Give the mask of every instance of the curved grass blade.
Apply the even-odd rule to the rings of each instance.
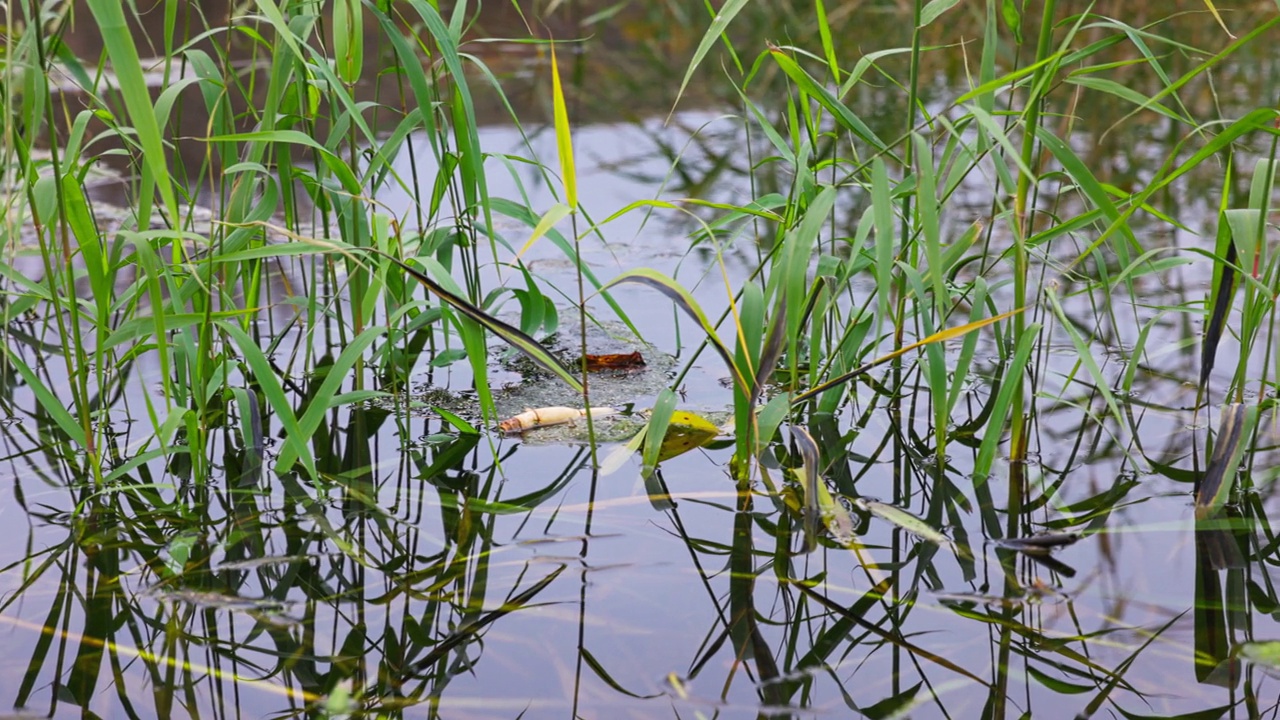
[[[381,256],[391,261],[429,290],[433,294],[456,310],[492,332],[524,355],[541,368],[558,377],[579,393],[584,392],[580,381],[573,372],[532,337],[487,313],[456,293],[451,292],[426,274],[392,255],[373,248],[360,248],[365,252]],[[444,270],[431,258],[415,258],[426,266],[436,265],[439,271]]]
[[[952,547],[952,541],[943,533],[935,528],[923,519],[897,506],[866,498],[858,498],[853,501],[855,506],[900,528],[918,537],[941,547]]]
[[[1217,514],[1231,494],[1240,463],[1257,420],[1258,406],[1233,402],[1224,409],[1218,432],[1204,479],[1196,493],[1195,512],[1197,520],[1207,519]]]
[[[567,567],[562,565],[540,580],[536,582],[527,589],[506,599],[499,608],[486,613],[460,625],[456,630],[434,647],[427,655],[413,663],[411,670],[415,672],[421,672],[428,669],[442,658],[446,657],[453,648],[475,636],[485,627],[506,615],[524,608],[539,594],[554,582]]]
[[[798,471],[804,491],[804,523],[806,552],[812,552],[817,546],[820,526],[825,528],[835,541],[847,549],[855,544],[855,524],[845,507],[835,500],[821,476],[819,448],[810,433],[802,426],[792,425],[791,430],[794,443],[803,463]]]
[[[219,327],[233,338],[245,363],[251,372],[268,405],[274,413],[284,431],[282,454],[288,452],[291,458],[287,464],[282,461],[276,464],[280,470],[288,471],[295,462],[300,462],[311,478],[318,478],[315,462],[308,444],[310,436],[302,433],[295,415],[277,375],[256,341],[236,323],[223,321],[218,323]]]
[[[694,73],[714,44],[730,23],[746,4],[747,0],[728,0],[715,15],[712,23],[703,36],[690,62],[680,86],[671,112],[673,112]]]
[[[808,432],[801,427],[795,425],[792,429],[792,440],[801,459],[801,465],[798,470],[804,494],[803,517],[803,526],[806,552],[811,552],[817,548],[817,540],[818,522],[821,512],[818,500],[818,487],[821,483],[818,470],[819,458],[819,451],[816,443]]]
[[[38,403],[68,438],[82,449],[90,449],[90,439],[85,430],[71,414],[66,403],[57,397],[53,392],[7,343],[0,347],[35,396]]]
[[[730,371],[737,386],[744,389],[750,386],[739,370],[728,347],[721,341],[695,299],[673,279],[658,271],[646,268],[627,271],[606,284],[602,289],[629,282],[644,285],[659,291],[671,299],[703,328],[709,342],[721,356]]]
[[[892,153],[883,141],[859,118],[843,103],[838,99],[825,87],[819,83],[779,47],[770,47],[769,53],[783,72],[795,82],[800,89],[814,98],[824,108],[831,113],[837,124],[854,134],[874,148],[878,154]]]
[[[615,472],[623,466],[632,455],[639,451],[650,427],[646,424],[640,431],[624,444],[620,445],[609,452],[600,463],[598,472],[601,477],[607,476]]]
[[[1238,259],[1235,244],[1231,242],[1231,234],[1224,216],[1220,215],[1218,238],[1219,257],[1224,259],[1214,273],[1214,281],[1211,285],[1212,309],[1206,325],[1201,355],[1201,368],[1199,380],[1199,390],[1203,393],[1216,360],[1216,353],[1219,346],[1236,287],[1235,268]]]

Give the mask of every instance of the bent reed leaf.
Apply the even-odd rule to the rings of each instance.
[[[732,352],[720,339],[715,330],[692,295],[672,278],[658,271],[646,268],[629,271],[615,278],[603,286],[602,290],[622,283],[634,283],[644,285],[663,293],[702,327],[708,341],[723,359],[737,386],[745,390],[750,388],[749,382],[742,374],[734,361]]]
[[[425,273],[390,254],[373,248],[358,248],[363,252],[380,256],[390,261],[416,280],[441,300],[498,336],[541,368],[558,377],[579,393],[583,392],[582,384],[571,370],[532,337],[480,309],[464,298],[448,290]],[[420,262],[428,264],[436,262],[429,258],[415,258]]]
[[[1225,407],[1204,479],[1196,491],[1195,512],[1197,521],[1214,517],[1226,503],[1232,492],[1239,467],[1255,425],[1259,406],[1233,403]]]

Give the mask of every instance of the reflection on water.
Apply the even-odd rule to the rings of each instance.
[[[464,433],[425,409],[357,405],[329,411],[311,443],[323,482],[270,473],[235,431],[218,438],[209,475],[199,474],[186,454],[139,458],[127,419],[112,431],[120,483],[98,492],[86,484],[85,458],[56,441],[51,417],[10,372],[3,394],[18,421],[0,425],[7,465],[7,551],[0,556],[0,609],[9,648],[0,671],[0,700],[42,717],[347,716],[360,707],[407,717],[845,717],[1051,717],[1113,713],[1151,717],[1271,706],[1259,674],[1231,653],[1238,642],[1266,638],[1279,601],[1269,573],[1276,544],[1264,522],[1274,501],[1265,487],[1213,526],[1195,522],[1189,491],[1203,465],[1205,410],[1195,413],[1199,328],[1182,309],[1202,297],[1209,270],[1202,262],[1132,279],[1142,304],[1100,314],[1067,266],[1093,239],[1064,236],[1037,256],[1045,284],[1054,280],[1068,319],[1109,378],[1133,371],[1132,393],[1120,400],[1133,434],[1118,430],[1098,389],[1087,382],[1069,333],[1059,327],[1044,348],[1027,497],[1014,513],[1002,473],[983,483],[971,479],[984,419],[1005,371],[990,337],[981,338],[974,381],[962,391],[946,473],[932,471],[928,409],[895,424],[877,403],[880,389],[859,385],[851,412],[811,423],[826,475],[840,494],[891,501],[950,538],[936,544],[865,503],[852,508],[857,544],[801,554],[803,515],[784,492],[737,493],[725,470],[731,450],[715,447],[666,461],[657,476],[671,502],[649,497],[636,459],[612,476],[595,472],[588,447]],[[706,17],[697,9],[639,2],[598,18],[568,2],[541,28],[554,37],[590,36],[573,58],[575,133],[587,221],[603,223],[583,244],[585,264],[603,280],[640,265],[677,275],[715,317],[770,244],[749,221],[705,234],[706,211],[611,214],[637,199],[695,197],[738,204],[789,187],[783,163],[753,163],[769,142],[713,79],[730,65],[707,64],[680,112],[663,122]],[[532,46],[476,43],[472,48],[506,88],[525,127],[517,132],[494,97],[479,103],[492,194],[543,211],[557,200],[543,170],[511,158],[555,156],[542,54]],[[1172,155],[1187,129],[1159,120],[1117,124],[1133,107],[1082,86],[1071,107],[1051,108],[1100,181],[1122,188],[1140,186]],[[1274,86],[1274,45],[1257,45],[1178,95],[1192,117],[1237,116],[1257,101],[1243,89]],[[700,332],[650,290],[621,288],[613,294],[657,350],[689,359]],[[1152,202],[1186,227],[1144,239],[1152,247],[1202,247],[1216,226],[1218,199],[1201,192],[1195,174]],[[954,47],[928,55],[921,102],[936,113],[961,91],[981,24],[930,29]],[[761,2],[735,27],[749,52],[768,41],[818,47],[807,9]],[[910,44],[909,25],[896,9],[832,8],[864,51]],[[688,407],[721,411],[732,402],[719,358],[705,352],[680,386]],[[423,138],[415,161],[397,159],[406,187],[382,191],[376,200],[411,227],[416,194],[437,177]],[[884,138],[901,133],[904,96],[886,85],[848,96],[850,107]],[[952,237],[991,215],[992,177],[975,173],[960,184],[943,232]],[[575,298],[576,271],[544,239],[522,257],[563,307]],[[143,413],[159,370],[141,367],[120,382],[120,417]],[[494,4],[471,31],[478,37],[519,35],[522,24],[510,5]],[[1216,27],[1200,16],[1161,29],[1194,47],[1221,47]],[[830,235],[852,239],[869,198],[848,189]],[[496,213],[495,233],[517,251],[533,233],[527,219]],[[417,368],[412,382],[464,389],[471,378],[455,368]],[[1000,540],[1044,533],[1081,533],[1077,542],[1042,552]],[[1047,180],[1039,202],[1065,218],[1079,213],[1066,189]],[[32,324],[11,333],[14,350],[36,365],[43,330]],[[1168,50],[1164,69],[1175,78],[1204,58],[1184,48]],[[761,73],[748,86],[755,97],[790,92],[782,77]],[[797,459],[778,441],[768,471],[779,486]],[[301,404],[325,378],[317,373],[289,379]],[[1161,87],[1136,69],[1125,80],[1150,96]],[[280,450],[273,418],[265,419],[268,459]],[[519,284],[510,269],[493,264],[486,280]],[[1147,324],[1146,355],[1134,366],[1128,356]],[[652,404],[657,387],[646,387],[633,399],[639,409]],[[1264,9],[1225,14],[1236,28]],[[904,393],[926,396],[925,380],[911,377]],[[819,139],[819,157],[849,151]],[[239,419],[262,412],[223,401]],[[92,41],[73,34],[72,48],[93,53]],[[1113,12],[1139,26],[1127,2]],[[290,328],[290,343],[317,342]],[[366,97],[386,100],[372,79]],[[1267,420],[1260,454],[1272,444]]]

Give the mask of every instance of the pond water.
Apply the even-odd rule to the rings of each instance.
[[[329,411],[312,443],[323,482],[270,470],[284,430],[268,417],[265,466],[232,428],[214,438],[206,477],[184,455],[126,464],[146,439],[147,398],[157,398],[160,369],[141,361],[123,384],[110,434],[121,480],[98,491],[87,485],[83,457],[48,439],[52,422],[26,383],[7,384],[0,563],[0,698],[19,717],[437,717],[442,718],[1209,717],[1274,715],[1280,695],[1262,667],[1239,658],[1242,643],[1280,638],[1280,599],[1269,571],[1280,561],[1268,519],[1276,505],[1269,467],[1278,424],[1265,412],[1251,457],[1252,488],[1228,508],[1234,530],[1197,524],[1192,493],[1223,398],[1197,404],[1203,300],[1213,276],[1205,257],[1138,277],[1105,308],[1069,266],[1093,238],[1067,235],[1036,259],[1034,283],[1055,288],[1066,316],[1118,396],[1121,424],[1093,382],[1070,335],[1045,303],[1032,312],[1049,329],[1037,353],[1031,452],[1024,466],[1000,461],[985,482],[971,477],[982,435],[952,439],[943,473],[931,466],[932,420],[926,379],[907,373],[902,417],[894,420],[879,397],[888,374],[854,386],[841,413],[808,419],[831,488],[849,499],[855,535],[805,553],[800,517],[778,493],[791,452],[782,440],[767,454],[750,493],[740,492],[728,467],[733,448],[723,441],[667,460],[647,483],[637,456],[607,474],[594,468],[620,445],[602,443],[595,458],[578,433],[466,434],[425,406],[450,403],[465,416],[473,379],[464,362],[441,368],[420,361],[398,401],[348,405]],[[749,164],[740,109],[699,80],[684,111],[665,116],[694,40],[610,42],[645,25],[643,13],[588,45],[573,130],[583,208],[579,231],[637,200],[693,197],[740,205],[790,181],[783,173]],[[699,351],[703,331],[655,290],[630,284],[611,290],[623,319],[596,295],[587,306],[602,325],[589,335],[592,352],[643,351],[650,361],[640,372],[597,377],[601,402],[645,410],[674,382],[683,408],[719,418],[733,409],[727,369],[715,352]],[[769,249],[750,224],[712,244],[690,240],[714,212],[657,209],[614,218],[582,241],[582,262],[604,282],[631,268],[649,267],[677,277],[714,319]],[[525,126],[483,125],[490,194],[544,212],[557,198],[541,168],[502,157],[534,157],[555,168],[556,137],[540,117],[542,60],[495,57],[488,58],[518,99],[532,86]],[[1098,101],[1068,135],[1103,183],[1132,188],[1150,179],[1186,131],[1141,123],[1112,127],[1127,109]],[[1146,248],[1213,248],[1220,180],[1204,167],[1152,201],[1182,225],[1135,219]],[[1222,117],[1237,117],[1276,93],[1277,44],[1261,40],[1214,76]],[[578,269],[544,237],[520,257],[561,310],[559,343],[575,350]],[[500,414],[574,401],[574,393],[543,377],[533,383],[497,342],[490,357]],[[983,331],[953,423],[965,428],[997,391],[1004,368],[997,339]],[[977,171],[962,182],[941,223],[947,238],[990,216],[992,176]],[[961,61],[928,68],[922,102],[935,112],[964,89]],[[901,97],[870,91],[851,101],[876,129],[900,127]],[[895,521],[852,498],[876,499],[910,511],[950,536],[941,546]],[[396,169],[428,188],[437,176],[424,137],[411,137]],[[852,238],[870,198],[855,190],[841,194],[832,237]],[[859,39],[909,46],[895,12],[876,12]],[[481,268],[484,286],[524,287],[507,249]],[[1070,532],[1072,542],[1052,553],[1016,552],[1001,539]],[[1067,187],[1046,179],[1039,203],[1062,218],[1081,213]],[[339,334],[288,328],[280,347],[312,344],[337,355]],[[1209,387],[1221,393],[1233,374],[1239,343],[1226,337]],[[412,217],[411,192],[383,189],[374,198],[395,218]],[[518,250],[533,228],[498,212],[494,229]],[[986,274],[997,298],[1009,295],[1007,266]],[[1266,145],[1259,139],[1236,156],[1248,173]],[[871,273],[851,284],[854,303],[875,291]],[[41,346],[20,336],[10,346],[33,362]],[[61,392],[69,381],[52,361],[41,373]],[[1010,482],[1026,481],[1019,512],[1010,512]],[[295,377],[299,403],[322,377]],[[1201,17],[1187,33],[1216,29]]]

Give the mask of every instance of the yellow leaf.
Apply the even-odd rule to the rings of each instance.
[[[676,410],[672,414],[666,434],[660,447],[658,459],[661,462],[707,444],[719,435],[718,427],[704,418],[694,413]]]
[[[577,203],[576,175],[568,115],[565,103],[556,56],[554,42],[551,46],[551,55],[553,90],[554,125],[566,201],[570,209],[576,209]]]

